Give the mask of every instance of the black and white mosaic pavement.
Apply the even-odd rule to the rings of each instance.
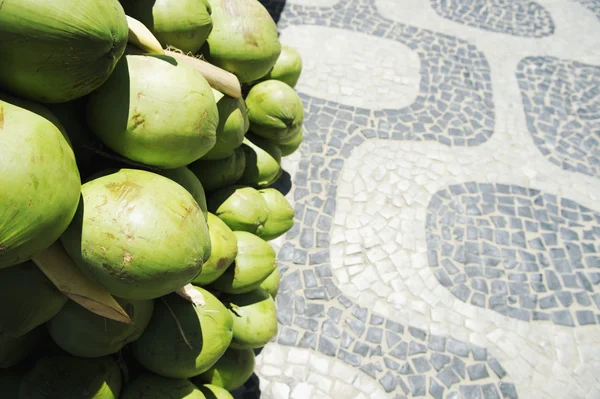
[[[429,204],[427,219],[427,235],[429,263],[440,283],[449,289],[459,299],[478,307],[487,308],[508,316],[528,322],[548,320],[559,325],[570,326],[600,323],[600,215],[567,198],[561,198],[529,188],[505,184],[487,184],[470,182],[449,187],[436,193]]]
[[[519,62],[517,75],[529,131],[538,149],[551,162],[566,170],[593,176],[600,177],[600,67],[577,62],[549,57],[529,57]]]
[[[440,16],[455,22],[494,32],[504,33],[515,36],[537,38],[552,35],[555,28],[554,23],[548,11],[535,2],[524,0],[430,0],[433,8]]]
[[[453,37],[391,21],[377,14],[373,0],[350,0],[343,1],[332,7],[317,8],[292,4],[286,6],[281,15],[280,30],[290,25],[317,25],[356,31],[402,43],[417,53],[421,61],[421,77],[419,94],[413,104],[403,109],[356,110],[356,117],[350,117],[348,113],[341,113],[339,119],[347,122],[351,121],[364,129],[365,137],[391,138],[401,140],[434,140],[449,146],[477,146],[487,141],[493,133],[495,118],[489,65],[483,53],[466,41]],[[273,1],[266,5],[275,14],[281,13],[281,2]]]
[[[573,0],[581,4],[587,8],[595,14],[600,20],[600,1],[596,0]]]

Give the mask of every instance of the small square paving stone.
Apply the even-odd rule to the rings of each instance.
[[[469,375],[470,380],[475,381],[484,378],[488,378],[489,374],[485,365],[486,364],[478,363],[480,364],[475,364],[467,367],[467,371]]]
[[[425,353],[427,352],[427,349],[425,345],[414,341],[410,341],[409,352],[409,356],[412,356],[416,354]]]
[[[388,319],[386,322],[386,328],[400,334],[403,334],[404,332],[404,326],[398,323]]]
[[[366,344],[357,341],[354,346],[353,351],[355,353],[360,355],[364,357],[367,356],[367,355],[369,351],[369,346]]]
[[[392,348],[403,339],[400,336],[393,332],[388,330],[387,332],[386,330],[386,340],[388,348]]]
[[[283,345],[295,345],[298,336],[298,332],[289,328],[283,328],[279,336],[278,342]]]
[[[379,381],[381,385],[384,389],[388,393],[393,391],[396,387],[397,383],[396,379],[390,371],[388,371]]]
[[[354,340],[354,338],[349,334],[345,331],[342,334],[341,342],[341,346],[347,350]]]
[[[370,327],[367,332],[366,339],[368,342],[375,343],[380,343],[382,339],[382,335],[383,331],[381,328],[371,327]]]
[[[446,367],[446,368],[437,374],[436,377],[439,380],[448,388],[451,388],[451,386],[460,382],[461,381],[458,375],[453,371],[451,367]]]
[[[428,348],[435,351],[444,352],[446,349],[446,337],[442,336],[434,335],[430,335],[429,339]]]
[[[370,320],[370,324],[373,325],[379,325],[383,324],[384,318],[380,316],[373,314],[372,313]]]
[[[518,399],[518,397],[514,384],[510,383],[502,382],[499,383],[500,390],[502,394],[504,399]]]
[[[469,355],[470,350],[469,345],[463,342],[456,340],[455,339],[450,337],[447,342],[447,348],[448,352],[455,354],[462,357],[468,357]]]
[[[342,310],[334,307],[331,307],[328,311],[327,313],[330,318],[336,323],[339,323],[342,313],[343,313]]]
[[[468,386],[460,386],[460,390],[461,398],[464,399],[483,399],[483,398],[480,385],[472,385]]]
[[[407,362],[403,364],[398,371],[401,374],[406,375],[410,375],[414,374],[414,372],[412,368],[408,362]]]
[[[430,378],[430,383],[429,392],[431,396],[435,399],[443,399],[444,387],[437,382],[434,378]]]
[[[495,385],[493,384],[485,384],[481,386],[481,387],[483,394],[483,398],[486,399],[501,399],[500,395]]]
[[[340,303],[346,308],[350,307],[352,305],[352,301],[346,297],[344,296],[340,296],[337,298]]]
[[[561,310],[559,311],[553,311],[552,314],[552,320],[555,324],[574,327],[574,322],[572,318],[571,313],[567,310]]]
[[[465,362],[463,361],[459,358],[455,356],[452,360],[451,366],[456,373],[463,379],[465,379],[466,374],[465,373]]]
[[[375,379],[376,379],[377,375],[377,371],[376,367],[372,364],[367,364],[360,366],[360,368],[359,369],[368,375]]]
[[[397,362],[387,357],[384,358],[384,363],[386,367],[392,370],[397,370],[400,366],[401,365]]]
[[[404,360],[407,358],[408,344],[405,342],[400,342],[395,348],[390,351],[390,355],[391,355],[399,359]]]
[[[414,337],[418,339],[423,340],[426,338],[426,333],[424,330],[413,327],[409,327],[409,333]]]
[[[305,285],[305,287],[309,288],[310,287],[316,287],[317,285],[317,280],[313,270],[305,270],[304,269],[303,274]]]
[[[578,321],[580,325],[583,325],[596,324],[595,316],[594,315],[592,311],[588,310],[579,310],[577,311],[576,312],[576,316]]]
[[[315,349],[316,348],[317,336],[315,333],[309,332],[305,332],[300,340],[298,344],[299,347]]]
[[[305,310],[305,315],[308,317],[319,317],[324,315],[324,305],[322,304],[314,304],[310,303],[306,305]]]
[[[505,378],[506,374],[505,370],[501,367],[500,363],[494,358],[490,358],[488,361],[488,365],[500,379]]]
[[[379,345],[378,345],[374,347],[370,347],[369,355],[370,357],[375,356],[379,356],[383,355],[383,351],[381,346]]]
[[[409,376],[408,379],[411,392],[412,396],[425,396],[426,394],[426,377],[424,376]]]
[[[322,353],[329,356],[335,356],[337,349],[337,345],[333,342],[327,338],[323,336],[322,335],[319,339],[319,345],[318,350]]]
[[[476,345],[471,345],[471,349],[473,354],[474,359],[478,361],[485,361],[487,358],[487,349],[475,346]]]
[[[355,306],[353,309],[352,314],[358,319],[364,322],[368,321],[367,320],[368,310],[367,308],[362,308],[358,306]]]
[[[433,353],[431,356],[430,361],[431,363],[437,371],[440,371],[445,365],[449,364],[451,361],[451,359],[449,355],[437,353]]]
[[[337,357],[343,361],[353,366],[359,366],[360,362],[360,358],[358,355],[351,353],[348,352],[343,349],[339,349]]]
[[[364,332],[365,328],[364,322],[361,321],[354,318],[348,318],[347,317],[346,322],[350,327],[353,332],[358,336],[356,337],[361,337]]]
[[[330,337],[334,338],[338,338],[341,336],[342,332],[340,328],[338,327],[336,323],[330,320],[326,320],[323,324],[322,329],[323,334]]]

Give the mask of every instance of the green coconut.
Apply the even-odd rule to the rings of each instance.
[[[33,369],[22,377],[18,399],[118,399],[121,386],[121,375],[119,367],[110,357],[103,357],[91,359],[87,359],[63,355],[57,355],[44,357],[37,361]]]
[[[198,387],[186,379],[177,379],[164,377],[148,372],[144,372],[125,387],[119,399],[213,399],[204,395]]]
[[[212,10],[213,29],[201,50],[201,52],[208,61],[236,75],[241,83],[251,82],[258,79],[267,74],[275,64],[281,51],[281,45],[279,41],[277,27],[274,21],[264,6],[256,0],[209,0]]]
[[[115,298],[132,320],[132,325],[112,320],[93,313],[71,300],[64,306],[59,313],[46,324],[50,335],[56,344],[65,351],[76,356],[89,358],[105,356],[118,352],[127,344],[139,338],[149,323],[153,309],[153,300],[126,300],[119,298]]]
[[[208,225],[211,243],[211,254],[208,260],[203,266],[201,273],[193,280],[193,284],[201,286],[208,284],[220,277],[233,262],[237,254],[237,238],[229,227],[220,219],[212,213],[208,213],[207,223]]]
[[[283,82],[294,88],[298,81],[302,71],[302,60],[300,55],[296,49],[290,46],[281,44],[281,52],[274,66],[265,77],[266,80],[273,79]]]
[[[277,296],[278,291],[280,283],[280,271],[278,267],[260,284],[260,287],[268,293],[274,298]]]
[[[242,175],[237,184],[253,186],[254,187],[267,187],[278,179],[282,172],[280,165],[281,161],[281,151],[277,145],[267,140],[257,136],[253,136],[244,138],[244,143],[242,147],[245,153],[246,164]]]
[[[242,176],[245,165],[245,154],[242,148],[239,147],[234,150],[233,155],[227,158],[218,160],[198,160],[187,167],[197,176],[205,190],[208,192],[223,188],[233,184]]]
[[[231,342],[232,332],[232,318],[227,309],[215,296],[203,288],[195,287],[204,297],[205,305],[197,306],[176,294],[171,294],[156,301],[153,315],[150,323],[140,338],[132,344],[134,356],[143,367],[155,373],[166,377],[177,378],[188,378],[201,374],[212,366],[223,354]]]
[[[262,229],[257,235],[267,241],[272,240],[282,235],[292,228],[294,221],[295,211],[280,191],[272,188],[266,188],[259,191],[266,203],[269,210],[269,216]]]
[[[212,29],[211,9],[206,0],[120,0],[127,14],[143,23],[154,35],[163,47],[172,46],[186,52],[196,53],[205,42]]]
[[[228,268],[225,273],[210,285],[211,289],[227,293],[238,294],[249,292],[259,287],[262,282],[277,268],[277,263],[275,250],[267,242],[253,234],[241,231],[234,231],[238,245],[238,252],[233,265]]]
[[[211,88],[202,74],[188,64],[177,62],[172,57],[148,55],[127,55],[120,60],[110,78],[97,90],[90,95],[87,105],[87,121],[93,133],[108,147],[117,153],[128,158],[145,164],[168,169],[184,166],[198,159],[205,154],[214,146],[216,139],[216,130],[219,118],[217,108]]]
[[[233,155],[235,149],[241,146],[245,135],[249,128],[249,124],[246,107],[243,98],[233,98],[225,95],[213,89],[213,93],[217,102],[217,106],[219,114],[219,123],[217,127],[216,142],[213,148],[201,158],[204,160],[215,160],[228,158]]]
[[[237,349],[230,346],[220,359],[207,371],[192,380],[198,387],[203,383],[229,391],[239,388],[248,380],[253,373],[255,364],[255,357],[253,349]]]
[[[125,49],[128,36],[128,25],[123,9],[117,0],[55,0],[51,1],[29,0],[3,0],[0,16],[0,87],[20,97],[40,102],[52,103],[65,102],[84,96],[96,89],[107,80]]]
[[[0,313],[0,335],[7,335],[13,337],[18,337],[30,331],[54,317],[67,301],[67,296],[61,293],[39,268],[31,260],[15,266],[0,269]]]
[[[40,326],[27,333],[18,337],[10,337],[6,335],[0,335],[0,368],[9,368],[18,364],[29,356],[38,348],[38,344],[43,340],[45,331],[43,326]]]
[[[181,168],[162,170],[160,174],[174,181],[179,184],[187,190],[197,202],[206,220],[208,213],[205,192],[201,183],[194,173],[190,171],[187,167],[179,167]]]
[[[9,96],[0,93],[0,187],[2,191],[0,198],[0,268],[11,266],[24,262],[41,250],[48,247],[59,238],[69,224],[75,213],[80,195],[81,183],[74,154],[56,117],[44,106]],[[6,39],[0,35],[0,49]],[[0,22],[3,19],[4,7],[0,11]],[[0,65],[5,56],[0,50]],[[7,5],[14,7],[12,0]]]
[[[82,187],[82,200],[73,221],[61,238],[64,247],[85,275],[102,285],[112,294],[118,297],[132,300],[153,299],[174,291],[189,283],[200,273],[202,265],[210,257],[210,239],[206,222],[199,206],[190,193],[177,183],[157,174],[140,170],[123,169],[86,182]]]
[[[303,140],[303,130],[301,127],[294,135],[287,139],[276,143],[280,149],[283,156],[288,156],[294,153],[300,146]]]
[[[7,370],[2,370],[0,373],[0,392],[2,393],[2,397],[8,399],[17,399],[18,397],[19,389],[22,378],[22,376],[18,373]]]
[[[264,199],[258,191],[252,187],[238,186],[232,186],[216,191],[209,196],[208,201],[208,205],[209,211],[213,213],[226,223],[233,231],[246,231],[252,233],[259,233],[263,227],[268,218],[268,208]]]
[[[233,335],[231,346],[240,349],[258,348],[267,344],[271,339],[277,335],[278,329],[277,317],[275,303],[273,297],[266,291],[260,288],[254,290],[246,293],[235,295],[227,295],[221,298],[223,302],[229,309],[233,319]]]
[[[290,139],[301,129],[304,117],[303,104],[295,90],[283,82],[276,80],[266,80],[256,85],[251,88],[246,99],[246,104],[248,108],[248,116],[250,123],[250,131],[257,135],[271,140],[275,142],[285,142],[285,140]]]
[[[208,399],[234,399],[234,397],[225,389],[221,387],[215,385],[209,384],[205,384],[203,385],[199,385],[198,388],[205,396]]]

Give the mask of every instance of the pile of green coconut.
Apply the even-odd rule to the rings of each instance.
[[[230,391],[243,386],[253,373],[256,350],[274,339],[278,329],[275,302],[280,276],[272,240],[285,234],[294,224],[294,210],[275,184],[282,175],[281,159],[297,151],[302,141],[303,105],[294,88],[303,66],[297,51],[280,43],[276,23],[258,0],[5,0],[0,1],[0,304],[0,397],[10,399],[173,399],[232,398]]]

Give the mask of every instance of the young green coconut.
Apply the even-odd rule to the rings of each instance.
[[[279,147],[265,139],[255,136],[245,138],[242,147],[245,153],[246,164],[242,175],[236,184],[243,185],[247,185],[260,188],[269,186],[279,178],[282,172],[280,165],[281,161],[281,151]]]
[[[269,72],[262,80],[267,80],[271,79],[278,80],[287,84],[293,88],[296,86],[302,71],[302,60],[300,55],[296,49],[290,46],[282,44],[280,55],[272,69]]]
[[[0,369],[6,369],[17,365],[33,353],[46,336],[44,326],[40,326],[24,334],[15,338],[4,335],[0,335]]]
[[[260,78],[268,73],[270,69],[274,66],[281,51],[281,45],[279,41],[277,27],[274,21],[264,6],[256,0],[209,0],[212,10],[213,29],[201,51],[202,55],[211,63],[236,75],[241,83],[251,82]]]
[[[193,280],[193,284],[200,286],[206,285],[214,281],[221,276],[234,261],[238,251],[237,246],[237,238],[230,228],[220,219],[212,213],[208,213],[207,221],[211,243],[211,254],[208,260],[203,266],[201,273]]]
[[[203,384],[207,384],[218,387],[227,391],[232,391],[242,386],[250,377],[253,373],[255,364],[255,357],[253,349],[237,349],[230,346],[219,360],[209,369],[205,372],[191,380],[195,384],[199,387]]]
[[[237,147],[231,156],[223,159],[215,160],[198,160],[187,166],[196,176],[200,181],[205,190],[209,192],[224,188],[233,184],[241,177],[244,171],[245,163],[245,152],[241,147]]]
[[[124,10],[117,0],[54,0],[50,1],[30,0],[6,0],[1,2],[0,24],[0,87],[20,97],[40,102],[51,103],[67,102],[86,95],[96,89],[108,79],[125,50],[128,36],[128,28]]]
[[[164,377],[177,378],[188,378],[201,374],[212,366],[222,355],[230,344],[232,336],[232,317],[226,308],[213,294],[202,288],[194,287],[203,297],[205,305],[195,305],[176,294],[170,294],[155,301],[155,309],[150,323],[140,338],[132,344],[133,353],[138,362],[147,369]]]
[[[153,166],[168,169],[184,166],[195,161],[207,153],[215,145],[218,120],[218,111],[211,88],[201,73],[186,63],[178,62],[173,57],[157,55],[127,55],[120,60],[110,78],[98,89],[89,96],[87,107],[87,121],[93,133],[108,147],[117,153],[132,160]]]
[[[261,288],[271,295],[274,299],[277,295],[280,283],[280,271],[278,267],[260,284],[260,288]]]
[[[48,332],[56,344],[66,352],[79,357],[94,358],[109,355],[117,352],[122,349],[125,345],[138,339],[146,328],[152,315],[154,301],[150,300],[127,300],[116,298],[118,302],[131,318],[133,324],[128,324],[105,318],[89,311],[73,301],[69,301],[47,324]]]
[[[213,399],[208,396],[204,395],[201,390],[192,383],[186,379],[167,378],[149,372],[145,372],[126,385],[119,399]]]
[[[181,168],[162,170],[159,174],[168,178],[179,184],[189,192],[198,204],[206,220],[208,214],[205,191],[201,183],[194,173],[190,171],[187,167],[179,167]]]
[[[213,290],[235,294],[248,292],[258,288],[263,281],[272,273],[277,266],[276,253],[270,244],[253,234],[242,231],[233,231],[237,239],[238,251],[234,263],[216,280],[209,287]]]
[[[71,222],[79,201],[81,184],[74,154],[57,119],[44,106],[0,93],[0,186],[2,190],[0,197],[0,268],[16,265],[25,261],[57,240]],[[5,12],[3,8],[0,17],[1,22]],[[5,58],[4,53],[0,62],[0,66]],[[0,49],[4,41],[4,36],[0,44]]]
[[[210,256],[210,239],[206,222],[198,203],[185,188],[171,180],[155,173],[131,169],[120,169],[87,182],[82,187],[82,200],[72,223],[62,236],[61,241],[69,254],[87,277],[103,286],[112,294],[120,298],[134,300],[153,299],[175,291],[192,281],[200,272],[203,264]]]
[[[234,397],[225,389],[216,385],[210,384],[206,384],[202,385],[199,385],[198,388],[205,396],[208,399],[234,399]]]
[[[200,159],[205,160],[216,160],[228,158],[233,155],[236,148],[240,147],[249,128],[249,122],[246,107],[243,98],[234,98],[223,94],[218,91],[213,89],[213,93],[216,101],[219,114],[219,123],[217,127],[216,138],[216,142],[212,149]]]
[[[18,337],[25,334],[54,317],[67,302],[67,297],[59,291],[38,267],[31,260],[9,268],[0,269],[0,314],[0,336],[5,335],[13,337]],[[27,289],[22,288],[25,281],[27,285]]]
[[[19,391],[18,399],[78,399],[82,398],[91,399],[118,399],[121,387],[121,373],[119,367],[114,360],[109,357],[103,357],[91,359],[85,359],[72,356],[60,355],[42,357],[35,365],[33,369],[23,376]]]
[[[212,29],[211,7],[206,0],[120,0],[127,14],[143,23],[154,35],[163,47],[172,46],[184,52],[196,53],[205,42]]]
[[[250,349],[262,347],[268,343],[271,339],[277,335],[278,329],[277,317],[274,299],[271,295],[261,288],[256,289],[247,293],[232,295],[225,295],[221,298],[226,307],[227,306],[232,315],[233,321],[233,335],[231,347],[241,349]]]
[[[295,211],[280,191],[272,188],[266,188],[259,191],[266,203],[269,210],[269,216],[262,229],[258,235],[266,241],[272,240],[282,235],[291,229],[294,224]]]
[[[248,116],[250,123],[250,131],[255,134],[270,140],[276,143],[284,143],[292,138],[302,127],[304,116],[303,105],[301,100],[295,90],[288,85],[278,80],[266,80],[252,87],[246,98],[246,102],[248,109]]]
[[[209,211],[213,213],[226,223],[233,231],[244,231],[255,234],[260,232],[268,218],[268,208],[264,199],[255,188],[235,185],[216,191],[209,196],[208,201],[208,205]]]

